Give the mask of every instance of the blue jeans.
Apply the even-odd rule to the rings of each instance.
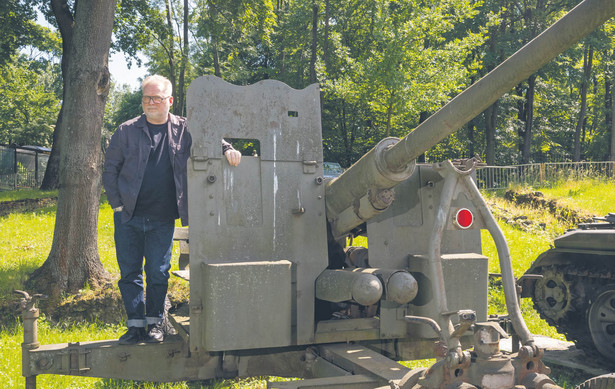
[[[121,223],[121,213],[117,211],[114,215],[116,254],[121,276],[118,284],[124,303],[128,319],[127,327],[143,327],[147,324],[161,324],[163,316],[165,299],[167,291],[174,230],[174,220],[164,221],[135,216],[126,223]],[[145,270],[146,280],[146,287],[144,296],[143,277],[143,270]]]

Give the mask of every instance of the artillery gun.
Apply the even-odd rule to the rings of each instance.
[[[264,375],[298,377],[304,380],[269,383],[269,388],[557,388],[520,313],[509,251],[503,236],[472,179],[477,160],[417,166],[414,159],[478,114],[560,52],[615,15],[613,0],[586,0],[476,84],[466,90],[403,139],[386,138],[336,179],[324,180],[318,85],[295,91],[278,81],[263,81],[251,86],[234,86],[212,76],[197,78],[188,89],[188,123],[194,140],[188,165],[190,230],[189,235],[189,266],[180,274],[190,281],[190,304],[171,316],[179,333],[160,344],[119,345],[116,340],[40,346],[36,336],[36,309],[26,293],[23,299],[24,313],[23,374],[28,388],[35,388],[37,374],[60,374],[167,382]],[[498,253],[509,317],[521,344],[515,353],[501,353],[498,340],[507,336],[498,323],[487,319],[488,259],[481,254],[480,229],[487,229],[494,239]],[[246,140],[257,146],[256,156],[244,156],[241,165],[233,169],[223,161],[219,144],[221,138]],[[393,361],[435,357],[437,361],[431,368],[411,370]],[[368,236],[369,249],[343,246],[346,236],[360,234]]]
[[[537,310],[546,321],[588,354],[611,365],[615,362],[615,214],[612,213],[604,217],[595,218],[594,223],[583,223],[555,239],[553,247],[540,255],[519,281],[522,286],[522,297],[531,297]]]

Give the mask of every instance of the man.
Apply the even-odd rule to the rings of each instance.
[[[188,225],[187,198],[187,161],[190,154],[191,139],[185,118],[171,114],[169,110],[173,102],[171,82],[165,77],[154,75],[146,78],[142,84],[142,102],[143,114],[120,125],[110,140],[102,177],[109,203],[114,211],[116,253],[121,275],[118,285],[123,299],[128,319],[128,331],[118,339],[120,344],[133,344],[144,341],[151,342],[163,342],[165,333],[162,325],[165,299],[167,292],[175,219],[181,218],[182,225]],[[223,140],[223,153],[231,166],[238,166],[242,155]],[[143,269],[145,269],[147,287],[144,296],[143,279]]]

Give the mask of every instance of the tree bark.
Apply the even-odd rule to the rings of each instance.
[[[30,276],[29,285],[37,291],[49,294],[51,304],[57,302],[63,293],[74,293],[88,284],[93,288],[97,288],[110,277],[99,260],[97,241],[97,231],[102,161],[100,144],[103,115],[109,87],[108,57],[116,0],[106,1],[78,1],[74,12],[73,37],[68,53],[72,53],[68,59],[63,118],[58,140],[64,150],[70,149],[71,153],[62,153],[60,157],[60,180],[56,220],[51,250],[45,263]]]
[[[615,161],[615,83],[614,81],[611,93],[612,98],[611,99],[611,124],[610,131],[611,129],[610,146],[610,161]],[[615,80],[615,70],[613,75]]]
[[[495,134],[497,111],[497,101],[489,107],[485,112],[485,125],[486,147],[486,163],[491,166],[495,165]]]
[[[71,54],[70,50],[73,34],[73,16],[67,3],[67,0],[51,0],[50,4],[60,31],[62,42],[62,53],[61,66],[63,89],[63,103],[57,118],[53,135],[52,147],[46,170],[44,176],[40,189],[43,190],[51,190],[58,189],[59,183],[61,147],[59,140],[62,127],[62,119],[64,111],[64,103],[66,100],[65,92],[67,88],[66,84],[69,58]]]
[[[573,161],[577,162],[581,160],[581,134],[585,121],[587,106],[587,94],[589,78],[592,70],[593,56],[593,47],[590,47],[588,43],[584,52],[584,70],[580,93],[581,103],[578,120],[576,125],[574,138]]]
[[[606,108],[611,114],[606,116],[611,120],[607,120],[607,131],[611,130],[610,131],[610,146],[609,161],[615,161],[615,64],[612,63],[615,61],[615,50],[614,48],[611,59],[612,66],[609,77],[610,81],[609,86],[609,91],[604,93],[609,95],[609,99],[605,99],[608,103]]]
[[[531,148],[533,124],[534,102],[536,78],[538,77],[534,74],[528,78],[528,88],[526,92],[524,106],[524,116],[523,120],[524,124],[524,128],[523,135],[521,140],[522,144],[521,151],[521,163],[526,164],[530,163],[531,153]]]
[[[217,28],[216,28],[218,12],[216,7],[208,1],[208,7],[210,12],[210,16],[212,23],[214,27],[213,31],[211,33],[211,37],[213,50],[213,55],[214,75],[218,77],[222,78],[219,57],[219,47],[218,42],[219,38]]]
[[[324,29],[323,52],[323,56],[325,67],[325,69],[328,73],[329,69],[329,56],[328,52],[329,42],[329,30],[330,16],[329,18],[330,12],[330,0],[325,0],[325,19]]]
[[[310,69],[309,67],[310,75],[310,84],[317,82],[316,68],[317,52],[317,42],[318,34],[317,36],[318,12],[318,6],[315,0],[313,0],[312,5],[312,41],[311,50]]]
[[[173,91],[172,93],[174,102],[177,100],[177,86],[175,72],[176,74],[175,63],[174,43],[173,24],[173,14],[171,0],[167,0],[166,5],[166,9],[168,29],[168,53],[169,75],[169,80],[173,86]],[[172,109],[174,114],[181,114],[177,110],[177,106],[173,106]]]
[[[189,16],[188,0],[184,0],[183,25],[183,45],[179,77],[177,88],[177,101],[175,104],[176,108],[176,112],[178,115],[185,116],[185,76],[189,52],[188,28]]]

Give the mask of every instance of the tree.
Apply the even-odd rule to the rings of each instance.
[[[65,31],[61,35],[70,39],[69,45],[64,42],[63,61],[65,68],[63,113],[57,141],[62,150],[71,150],[60,154],[59,175],[60,182],[56,220],[51,251],[45,263],[31,275],[29,282],[36,290],[47,292],[51,297],[51,303],[56,302],[64,292],[75,293],[87,284],[95,288],[108,279],[108,274],[101,264],[98,254],[97,231],[102,166],[100,143],[104,109],[109,88],[110,76],[107,65],[116,1],[75,1],[75,10],[71,10],[66,0],[51,0],[59,23]]]
[[[592,46],[588,43],[584,46],[583,65],[583,72],[579,94],[580,96],[580,108],[575,131],[574,140],[573,161],[577,162],[581,160],[581,130],[584,128],[586,120],[587,104],[587,96],[589,80],[592,70],[594,51]]]
[[[18,50],[21,47],[34,41],[33,39],[36,32],[36,26],[32,21],[35,17],[33,9],[19,0],[3,0],[0,4],[0,23],[3,27],[0,31],[0,66],[6,64]]]
[[[170,80],[173,86],[174,103],[172,109],[173,113],[183,115],[185,111],[185,91],[187,87],[186,83],[190,78],[188,74],[190,66],[190,47],[189,43],[191,18],[188,0],[158,0],[154,1],[142,0],[120,0],[119,12],[116,19],[116,26],[115,30],[116,42],[115,47],[123,51],[129,56],[133,56],[140,51],[146,53],[150,60],[148,64],[151,72],[164,75]]]
[[[330,25],[334,39],[326,45],[332,49],[327,55],[326,72],[321,65],[320,80],[324,94],[323,131],[326,153],[330,155],[327,146],[334,143],[340,143],[332,160],[340,159],[346,164],[353,162],[381,139],[388,136],[404,136],[412,128],[468,84],[473,63],[471,56],[473,50],[483,42],[485,30],[481,26],[474,31],[461,29],[462,24],[477,15],[476,3],[464,1],[421,2],[412,0],[394,1],[355,2],[341,0],[331,8],[338,10],[330,16],[337,23]]]
[[[4,102],[0,107],[0,143],[9,144],[51,146],[53,131],[53,125],[58,114],[60,101],[54,90],[55,76],[53,64],[40,64],[23,56],[15,57],[9,62],[0,67],[0,95],[3,96]]]

